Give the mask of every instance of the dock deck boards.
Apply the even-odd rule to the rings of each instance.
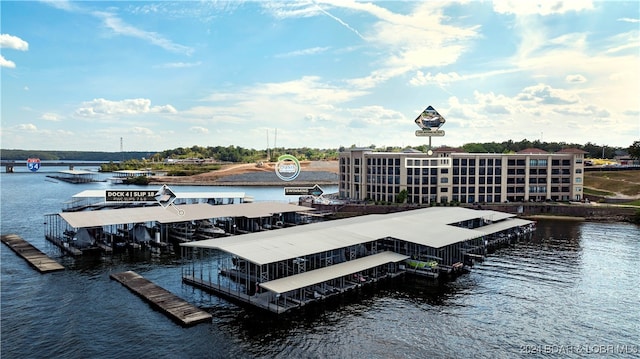
[[[112,279],[116,280],[149,303],[169,316],[174,320],[184,326],[190,326],[205,322],[210,322],[212,318],[211,314],[196,307],[176,296],[172,293],[148,280],[133,271],[117,273],[109,275]]]
[[[2,235],[0,240],[4,243],[16,253],[24,259],[33,267],[41,273],[46,273],[56,271],[64,270],[64,267],[53,259],[49,257],[21,237],[15,234],[10,234],[6,235]]]

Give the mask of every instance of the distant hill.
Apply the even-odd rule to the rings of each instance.
[[[0,159],[5,160],[25,160],[29,158],[38,158],[41,160],[64,160],[87,161],[121,161],[135,159],[148,158],[154,155],[157,152],[103,152],[81,151],[57,151],[35,150],[0,149]]]

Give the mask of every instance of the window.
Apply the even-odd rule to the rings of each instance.
[[[442,184],[448,183],[448,179],[447,177],[443,177],[440,179],[440,183],[444,183]]]

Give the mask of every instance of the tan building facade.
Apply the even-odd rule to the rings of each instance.
[[[406,191],[406,202],[416,204],[445,203],[453,201],[463,203],[489,203],[511,201],[574,201],[583,199],[584,151],[576,149],[567,149],[554,153],[550,153],[537,149],[527,149],[514,154],[478,153],[464,153],[456,149],[446,148],[434,150],[433,155],[413,150],[401,152],[375,152],[368,148],[353,148],[339,153],[339,194],[342,199],[397,202],[400,194]]]

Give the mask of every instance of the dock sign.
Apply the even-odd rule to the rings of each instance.
[[[35,172],[39,170],[41,165],[41,162],[39,158],[28,158],[27,161],[27,166],[30,171]]]
[[[156,197],[157,191],[153,190],[106,190],[105,202],[156,202]]]
[[[310,195],[315,197],[319,197],[323,194],[323,190],[317,184],[312,187],[284,187],[285,195]]]

